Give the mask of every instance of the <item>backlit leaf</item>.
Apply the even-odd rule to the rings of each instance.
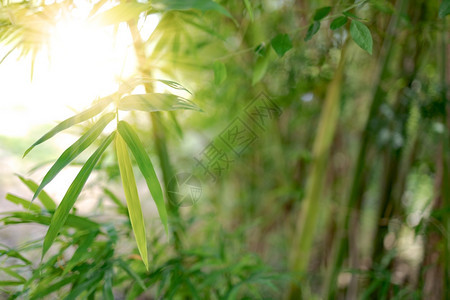
[[[43,257],[53,243],[58,233],[68,218],[69,213],[73,206],[94,167],[107,147],[111,142],[115,135],[115,131],[104,140],[100,146],[91,156],[83,166],[70,186],[52,217],[49,228],[44,239],[42,257]]]
[[[152,7],[148,4],[132,1],[128,2],[123,2],[107,10],[96,15],[92,20],[95,25],[106,26],[128,21],[132,19],[137,19],[140,14],[150,9]]]
[[[115,140],[116,150],[122,182],[127,203],[130,220],[135,237],[139,252],[146,268],[148,271],[147,238],[146,240],[145,226],[142,211],[136,185],[131,162],[126,145],[120,134],[117,134]]]
[[[41,211],[41,207],[35,204],[30,202],[30,201],[14,195],[9,193],[8,193],[5,198],[11,202],[22,206],[26,209],[29,210],[37,212],[39,212]]]
[[[114,100],[112,96],[108,96],[100,100],[95,104],[88,109],[82,112],[63,121],[56,126],[40,138],[31,146],[26,150],[23,156],[24,157],[36,146],[44,142],[52,137],[58,133],[77,124],[85,121],[95,116],[101,112]]]
[[[115,113],[107,113],[99,119],[97,123],[95,124],[83,135],[74,143],[70,147],[65,150],[55,163],[50,169],[44,177],[41,183],[33,196],[33,200],[37,197],[43,188],[66,166],[82,152],[91,144],[96,140],[108,123],[115,117]]]
[[[252,6],[249,0],[244,0],[244,3],[247,11],[249,15],[251,21],[254,21],[254,18]]]
[[[54,200],[43,190],[39,193],[39,194],[38,198],[44,206],[48,211],[54,211],[56,208],[56,204]],[[32,180],[31,179],[27,179],[22,176],[18,175],[19,179],[34,193],[35,193],[38,187],[38,184]]]
[[[120,134],[130,149],[134,156],[136,160],[137,164],[145,179],[148,187],[151,193],[157,207],[160,217],[165,229],[165,230],[168,235],[168,222],[166,209],[162,190],[158,179],[152,163],[146,152],[144,147],[141,141],[136,133],[130,125],[124,121],[120,121],[118,125],[118,130]]]
[[[370,54],[372,54],[372,50],[373,44],[372,36],[368,27],[362,23],[358,21],[354,20],[353,19],[350,25],[350,35],[357,45]]]
[[[149,93],[147,94],[142,94],[125,96],[119,101],[118,108],[125,111],[137,110],[150,112],[159,111],[170,111],[183,109],[201,111],[201,110],[196,104],[189,100],[172,94],[156,93]]]

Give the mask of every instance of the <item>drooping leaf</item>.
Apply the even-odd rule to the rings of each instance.
[[[23,206],[25,209],[37,212],[39,212],[41,211],[41,207],[35,204],[30,202],[30,201],[14,195],[9,193],[8,193],[5,198],[13,203]]]
[[[152,7],[148,4],[144,3],[140,3],[136,1],[131,1],[129,2],[123,2],[105,11],[98,14],[91,20],[95,25],[106,26],[128,21],[132,19],[137,19],[140,14],[150,9]]]
[[[329,13],[331,11],[331,7],[329,6],[325,6],[327,7],[324,7],[317,9],[313,17],[314,21],[319,21],[326,17]]]
[[[79,195],[93,169],[99,160],[104,151],[111,142],[115,135],[113,131],[102,143],[98,149],[94,152],[81,169],[67,191],[53,216],[48,230],[44,239],[42,257],[43,257],[53,243],[58,233],[68,218],[70,211]]]
[[[180,84],[174,81],[162,79],[158,79],[147,77],[136,76],[123,82],[120,86],[119,89],[120,93],[124,94],[132,92],[138,85],[149,83],[160,82],[174,89],[181,90],[188,92],[189,94],[193,94],[190,91]]]
[[[128,146],[136,160],[137,164],[145,179],[156,205],[162,222],[166,232],[168,235],[168,224],[167,213],[165,205],[163,193],[158,179],[152,163],[141,141],[136,133],[130,125],[124,121],[120,121],[118,125],[118,131]]]
[[[145,266],[148,271],[148,264],[147,243],[144,220],[139,198],[131,162],[126,145],[120,134],[117,134],[115,140],[116,150],[122,182],[127,203],[130,220],[135,237],[138,249]]]
[[[249,15],[251,21],[253,22],[254,20],[253,9],[250,1],[248,0],[244,0],[244,3],[247,11]]]
[[[23,156],[24,157],[36,146],[44,142],[52,137],[58,133],[77,124],[85,121],[95,116],[103,111],[114,99],[111,95],[100,100],[95,104],[86,110],[82,112],[63,121],[56,126],[40,138],[31,146],[26,150]]]
[[[214,75],[214,82],[216,85],[220,85],[221,84],[226,80],[227,74],[227,70],[225,64],[219,61],[215,61],[213,65]]]
[[[368,27],[362,23],[358,21],[354,20],[353,19],[350,25],[350,35],[357,45],[370,54],[372,54],[372,50],[373,44],[372,36]]]
[[[273,48],[278,55],[280,57],[281,57],[288,51],[293,47],[291,39],[289,35],[287,34],[279,34],[271,40],[271,44]]]
[[[157,93],[150,93],[146,94],[142,94],[125,96],[119,101],[118,108],[125,111],[137,110],[150,112],[159,111],[170,111],[183,109],[190,110],[203,111],[196,105],[191,101],[187,99],[171,94]]]
[[[304,39],[304,41],[308,41],[317,33],[320,28],[320,22],[318,21],[314,21],[309,27],[307,31],[306,35]]]
[[[115,113],[107,113],[99,119],[97,123],[93,125],[90,129],[68,148],[64,151],[47,173],[44,177],[41,183],[37,189],[32,199],[34,200],[39,194],[44,187],[66,166],[81,153],[91,144],[96,140],[106,126],[115,117]]]
[[[154,2],[154,6],[158,8],[162,6],[166,10],[189,10],[194,9],[202,11],[215,11],[232,19],[234,18],[231,15],[224,7],[217,3],[213,1],[209,0],[160,0]]]
[[[438,13],[439,18],[443,18],[449,14],[450,14],[450,0],[443,0],[439,8],[439,12]]]
[[[45,225],[50,225],[51,221],[51,217],[45,215],[33,213],[25,212],[8,212],[8,216],[4,218],[0,219],[6,225],[11,224],[34,223]],[[83,230],[84,229],[91,229],[99,227],[99,224],[90,220],[87,218],[74,215],[70,214],[66,221],[65,226],[71,227]]]
[[[54,200],[43,190],[39,193],[39,194],[38,198],[44,206],[48,211],[54,211],[56,208],[56,204]],[[17,175],[22,182],[34,193],[35,193],[38,187],[38,184],[32,180],[24,178],[23,176]]]
[[[341,16],[336,18],[331,22],[330,27],[331,30],[335,30],[343,26],[347,23],[348,19],[346,16]]]

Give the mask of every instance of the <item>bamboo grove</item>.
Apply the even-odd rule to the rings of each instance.
[[[138,66],[130,78],[118,78],[116,92],[98,99],[44,133],[27,148],[17,149],[4,143],[3,149],[34,163],[43,171],[11,176],[28,191],[22,196],[7,187],[0,188],[2,200],[13,203],[17,209],[0,212],[0,233],[27,224],[43,230],[42,235],[15,246],[0,240],[0,296],[9,299],[196,299],[446,299],[450,293],[450,172],[450,32],[449,27],[450,1],[401,0],[313,1],[294,0],[272,1],[190,0],[90,1],[86,21],[102,28],[127,29]],[[35,63],[41,50],[49,46],[49,31],[63,15],[77,9],[81,1],[2,1],[0,8],[0,67],[16,53],[20,59],[31,58],[31,80],[40,75]],[[70,146],[46,163],[31,156],[67,130],[79,136]],[[78,173],[60,200],[47,191],[57,176],[75,165]],[[159,19],[152,32],[145,37],[142,23],[153,15]],[[98,203],[90,214],[77,213],[80,200]],[[87,192],[97,187],[101,193]]]

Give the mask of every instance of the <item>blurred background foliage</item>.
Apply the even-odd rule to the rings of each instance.
[[[445,299],[450,285],[449,221],[450,187],[449,29],[446,17],[450,10],[449,1],[402,0],[338,1],[269,0],[219,1],[193,0],[121,1],[115,10],[101,11],[101,6],[111,2],[102,0],[93,6],[95,21],[106,25],[126,22],[133,37],[140,76],[172,80],[185,86],[193,95],[178,91],[196,103],[203,111],[160,112],[154,113],[132,112],[126,118],[138,132],[152,159],[166,194],[170,231],[168,239],[151,205],[143,203],[149,238],[149,272],[142,264],[133,240],[123,195],[114,187],[121,182],[113,151],[106,152],[86,189],[101,189],[95,193],[86,192],[79,200],[95,203],[89,213],[72,212],[49,256],[43,261],[39,261],[42,233],[31,240],[12,245],[6,241],[0,243],[0,289],[3,297],[34,299],[50,298],[127,299]],[[0,38],[5,46],[31,56],[46,42],[46,26],[63,11],[77,5],[76,1],[62,1],[50,4],[38,1],[12,2],[3,1],[0,13]],[[2,214],[2,231],[12,230],[20,222],[49,226],[52,209],[35,202],[36,208],[8,193],[5,199],[24,206]],[[173,194],[180,172],[195,177],[194,187],[201,188],[201,196],[192,196],[192,187]],[[148,15],[158,15],[158,25],[149,36],[139,35],[138,19]],[[0,137],[3,150],[23,152],[28,144]],[[232,130],[245,131],[238,144],[228,141]],[[354,30],[360,23],[371,31],[358,39]],[[178,197],[192,197],[193,205],[181,205]],[[12,13],[26,19],[23,23],[10,21]],[[329,24],[339,18],[343,25],[332,30]],[[155,86],[147,83],[144,88],[150,93]],[[36,164],[45,163],[38,155]]]

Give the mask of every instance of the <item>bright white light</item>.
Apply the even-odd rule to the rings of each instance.
[[[69,14],[62,16],[50,33],[50,40],[49,47],[44,49],[37,55],[35,63],[33,81],[30,83],[30,58],[18,61],[14,59],[14,54],[9,57],[0,66],[0,82],[2,82],[0,108],[2,115],[0,119],[0,135],[19,136],[25,135],[32,126],[61,120],[73,114],[73,110],[80,111],[88,106],[95,99],[112,93],[117,90],[119,78],[127,78],[135,72],[136,66],[136,59],[130,33],[125,23],[121,23],[116,30],[113,26],[105,27],[96,27],[88,23],[87,18],[91,5],[79,5]],[[4,52],[0,44],[0,55]]]

